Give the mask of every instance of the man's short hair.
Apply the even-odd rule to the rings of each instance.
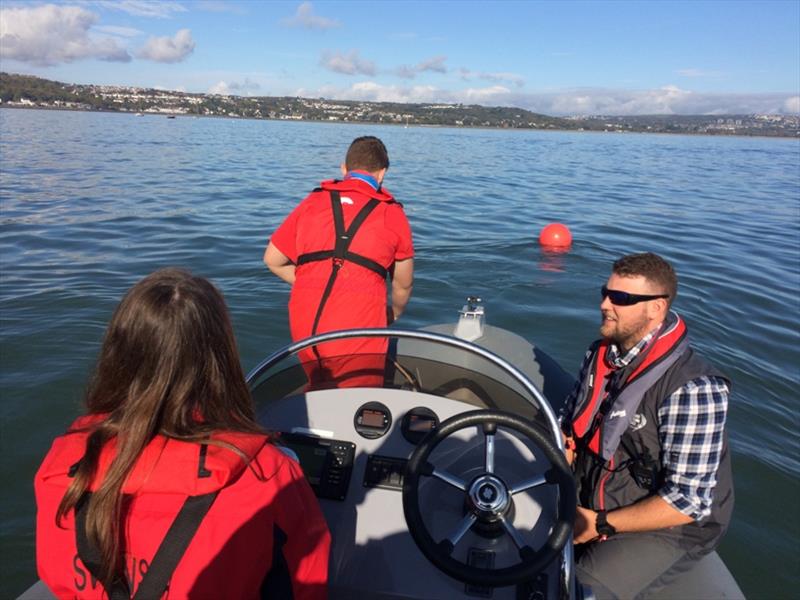
[[[677,294],[677,276],[672,266],[663,258],[653,253],[648,252],[626,255],[614,262],[612,272],[618,276],[627,277],[642,276],[659,288],[661,292],[669,295],[669,305],[673,302]]]
[[[348,171],[357,170],[362,170],[370,173],[374,173],[389,167],[389,160],[388,153],[384,144],[379,138],[372,136],[362,136],[354,140],[351,144],[347,152],[345,164]]]

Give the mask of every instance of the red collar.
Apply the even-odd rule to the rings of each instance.
[[[380,201],[389,202],[394,201],[393,195],[385,187],[381,187],[380,190],[376,190],[366,182],[355,178],[351,178],[344,180],[326,180],[321,183],[321,187],[326,190],[335,190],[341,192],[355,192],[363,194],[370,198],[374,198]]]

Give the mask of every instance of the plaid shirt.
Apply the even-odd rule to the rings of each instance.
[[[704,376],[689,381],[665,399],[658,410],[658,428],[665,481],[658,493],[672,507],[697,521],[710,515],[717,472],[722,450],[729,391],[726,382],[721,378]],[[619,369],[628,365],[647,345],[656,333],[657,329],[651,332],[625,354],[621,354],[617,344],[609,346],[608,356],[609,362]],[[587,352],[575,387],[567,399],[561,414],[562,420],[567,420],[574,412],[578,392],[590,366],[591,352]]]

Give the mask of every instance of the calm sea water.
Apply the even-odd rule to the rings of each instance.
[[[570,371],[577,369],[586,346],[597,335],[599,290],[613,260],[624,253],[652,250],[665,256],[677,267],[681,284],[676,307],[686,318],[696,346],[735,380],[729,419],[737,499],[736,513],[720,552],[749,598],[791,597],[800,587],[800,510],[800,441],[797,405],[800,358],[800,140],[417,128],[183,118],[1,109],[0,114],[0,421],[0,480],[5,488],[0,501],[0,598],[13,597],[35,581],[33,475],[51,441],[78,414],[86,379],[110,314],[127,287],[160,266],[180,265],[213,279],[224,292],[232,312],[245,370],[288,341],[286,310],[289,288],[268,273],[260,260],[267,238],[289,210],[322,179],[335,177],[347,146],[356,135],[377,135],[386,142],[393,163],[385,183],[405,205],[416,237],[417,267],[414,296],[401,325],[415,327],[452,320],[467,293],[484,297],[490,323],[512,329],[538,343]],[[556,220],[569,225],[576,240],[569,254],[547,255],[535,243],[541,227]]]

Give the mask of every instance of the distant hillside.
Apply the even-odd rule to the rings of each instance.
[[[442,125],[484,127],[513,127],[575,129],[575,125],[566,120],[537,114],[523,109],[502,107],[487,107],[475,105],[415,104],[327,100],[323,98],[309,99],[294,97],[243,97],[228,95],[199,94],[129,87],[66,84],[30,76],[0,73],[0,99],[4,104],[43,105],[55,107],[137,112],[163,112],[210,116],[223,116],[334,121],[354,121],[424,125]]]
[[[131,87],[68,84],[25,75],[0,73],[0,106],[176,114],[240,118],[380,123],[408,125],[575,130],[627,132],[688,133],[786,136],[797,137],[800,133],[800,117],[773,115],[677,116],[673,115],[584,117],[558,118],[535,113],[521,108],[455,104],[418,103],[413,104],[317,99],[294,97],[245,97],[229,95],[202,94]]]
[[[25,75],[15,75],[0,73],[0,99],[4,103],[27,99],[46,102],[59,100],[68,101],[75,99],[76,92],[69,86],[62,83]]]

